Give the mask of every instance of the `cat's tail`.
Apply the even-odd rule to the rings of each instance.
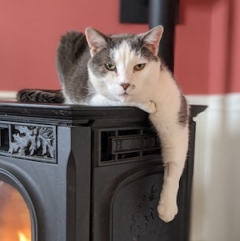
[[[43,103],[64,103],[64,98],[63,94],[61,90],[50,90],[32,89],[22,89],[24,90],[20,90],[17,94],[17,101],[20,102],[24,102]]]

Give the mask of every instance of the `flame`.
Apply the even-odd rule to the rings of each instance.
[[[19,232],[18,234],[19,238],[19,241],[32,241],[30,239],[26,238],[26,237],[23,233]]]

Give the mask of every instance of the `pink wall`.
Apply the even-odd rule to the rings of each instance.
[[[148,25],[119,24],[119,0],[113,0],[90,1],[84,0],[52,0],[34,1],[30,0],[18,1],[9,0],[2,3],[0,10],[0,90],[17,90],[21,88],[59,88],[55,67],[55,52],[60,36],[68,30],[77,30],[82,31],[87,26],[92,26],[108,33],[125,32],[142,32],[148,29]],[[190,94],[197,94],[235,92],[240,91],[240,84],[238,80],[240,76],[237,63],[240,63],[240,35],[239,31],[240,17],[240,1],[236,0],[181,0],[181,18],[176,30],[175,74],[185,93]]]
[[[239,16],[240,12],[240,0],[220,0],[214,2],[213,6],[211,22],[211,35],[210,60],[209,85],[208,87],[210,92],[216,93],[233,92],[240,92],[240,74],[239,70],[240,56],[240,20]]]
[[[208,93],[209,71],[209,58],[210,40],[210,36],[211,4],[211,0],[182,0],[181,2],[180,23],[176,29],[176,37],[175,60],[175,75],[182,87],[185,93],[192,94],[201,94]]]

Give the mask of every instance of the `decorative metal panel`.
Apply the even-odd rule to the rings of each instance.
[[[140,178],[134,179],[126,185],[125,185],[117,192],[112,205],[111,221],[112,220],[112,240],[115,241],[130,240],[135,241],[164,241],[177,240],[176,238],[179,228],[175,229],[176,233],[172,232],[172,226],[175,222],[168,224],[164,223],[158,216],[157,209],[163,177],[160,173],[149,175],[147,175]]]
[[[8,123],[0,122],[0,155],[11,156],[30,160],[46,162],[50,162],[57,163],[56,152],[56,126],[42,125],[29,124],[21,123]]]
[[[97,129],[96,132],[97,134],[95,140],[95,145],[99,147],[98,149],[97,158],[98,165],[103,165],[116,164],[122,162],[130,162],[143,160],[151,158],[160,158],[160,143],[157,135],[153,128],[144,126],[146,127],[125,128],[121,128],[111,129],[113,128],[105,129]]]

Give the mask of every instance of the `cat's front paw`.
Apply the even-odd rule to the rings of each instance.
[[[149,101],[141,105],[141,109],[142,109],[146,112],[151,114],[156,112],[156,106],[155,102],[151,101]]]
[[[172,221],[177,213],[178,212],[178,208],[176,203],[174,202],[162,202],[162,203],[160,202],[157,209],[158,211],[159,216],[163,221],[167,223],[168,222]]]

